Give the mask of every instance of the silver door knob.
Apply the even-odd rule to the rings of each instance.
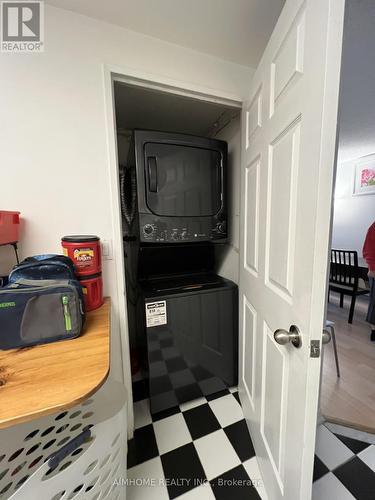
[[[298,328],[296,325],[291,325],[289,331],[282,329],[277,329],[274,333],[274,338],[277,343],[281,345],[285,345],[290,342],[293,346],[297,348],[301,347],[302,343],[302,337]]]

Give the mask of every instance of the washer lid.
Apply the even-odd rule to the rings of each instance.
[[[210,274],[203,273],[194,275],[176,276],[165,277],[160,279],[147,280],[143,281],[141,285],[146,295],[159,294],[171,294],[187,292],[197,292],[214,288],[222,288],[228,286],[227,281],[218,275],[210,273]]]

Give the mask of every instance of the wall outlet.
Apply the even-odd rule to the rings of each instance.
[[[101,242],[102,256],[103,260],[111,260],[113,259],[112,240],[101,240]]]

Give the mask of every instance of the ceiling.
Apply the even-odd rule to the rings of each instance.
[[[243,65],[256,67],[283,6],[286,0],[105,0],[46,0],[46,3],[120,26],[135,31]]]
[[[203,136],[212,136],[233,117],[239,115],[240,110],[231,108],[222,104],[203,101],[186,97],[124,84],[119,82],[115,82],[116,125],[119,130],[145,129],[177,132]]]

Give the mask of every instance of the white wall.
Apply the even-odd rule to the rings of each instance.
[[[355,161],[349,161],[338,165],[337,171],[334,204],[334,216],[332,240],[332,248],[354,250],[358,251],[358,255],[362,260],[362,249],[367,230],[375,219],[375,195],[369,195],[353,196],[354,175]],[[374,118],[374,129],[375,127],[375,116]]]
[[[241,136],[240,115],[215,136],[216,139],[224,140],[228,142],[228,240],[228,244],[224,245],[218,245],[216,248],[216,254],[218,262],[218,267],[217,272],[224,277],[238,283],[239,279],[239,225],[240,203],[241,141]]]
[[[111,200],[104,89],[103,64],[114,65],[150,73],[181,82],[181,86],[205,87],[241,98],[246,95],[253,70],[86,17],[46,5],[45,28],[45,52],[40,54],[0,54],[0,104],[2,125],[0,131],[1,209],[21,210],[24,221],[22,231],[21,254],[25,256],[43,252],[60,252],[60,236],[69,233],[95,233],[108,240],[113,239],[114,231],[111,214]],[[111,295],[114,303],[113,312],[112,370],[118,379],[121,375],[116,274],[116,261],[104,262],[105,293]],[[8,250],[0,248],[0,260],[5,269],[12,263]]]
[[[375,195],[353,196],[354,168],[352,160],[375,152],[375,66],[374,62],[375,46],[375,0],[347,0],[346,5],[340,97],[339,140],[337,175],[335,193],[332,247],[357,250],[362,257],[362,248],[367,228],[375,219]]]

